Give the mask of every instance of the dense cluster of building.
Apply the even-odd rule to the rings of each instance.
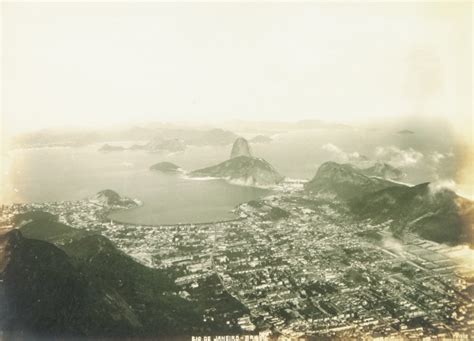
[[[192,299],[192,294],[208,277],[216,275],[224,289],[248,308],[250,313],[238,319],[241,328],[246,331],[270,330],[289,336],[313,335],[322,336],[356,337],[361,335],[417,337],[432,335],[454,337],[471,335],[473,328],[473,295],[468,289],[474,277],[474,264],[462,260],[463,247],[452,247],[424,240],[408,233],[402,241],[391,237],[386,224],[373,224],[369,221],[355,221],[341,204],[331,198],[306,196],[298,182],[283,185],[271,195],[261,200],[242,204],[234,212],[240,219],[209,224],[194,224],[159,226],[134,225],[111,221],[106,217],[113,208],[96,200],[2,206],[1,215],[4,225],[16,214],[30,210],[43,210],[58,215],[60,221],[79,229],[98,232],[115,242],[120,249],[148,266],[173,270],[182,297]]]

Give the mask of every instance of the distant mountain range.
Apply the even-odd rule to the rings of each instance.
[[[238,136],[231,131],[245,131],[260,134],[264,132],[273,133],[277,131],[316,129],[346,129],[350,127],[346,125],[315,120],[303,120],[294,122],[270,121],[261,122],[247,121],[240,121],[224,122],[220,125],[222,129],[206,125],[194,125],[174,123],[150,122],[138,126],[103,128],[105,129],[74,129],[68,128],[44,129],[17,135],[11,140],[11,146],[15,148],[50,147],[76,147],[99,143],[114,143],[122,141],[138,141],[131,150],[143,149],[151,141],[158,139],[165,141],[177,139],[183,141],[186,146],[201,146],[210,145],[219,146],[231,144]],[[256,143],[264,143],[272,141],[268,136],[258,135],[250,141]]]
[[[269,137],[264,135],[258,135],[249,140],[251,141],[249,142],[256,143],[269,143],[273,141],[272,138]]]
[[[104,152],[108,152],[123,151],[127,149],[122,146],[113,145],[107,144],[105,144],[99,148],[99,151]]]
[[[397,132],[397,133],[401,135],[409,135],[416,134],[412,131],[407,129],[404,129]]]
[[[340,164],[333,162],[327,162],[321,165],[313,179],[305,185],[305,190],[311,194],[318,194],[331,195],[338,199],[346,202],[357,217],[364,219],[368,218],[380,223],[390,221],[391,230],[400,237],[406,231],[414,232],[424,238],[438,242],[454,243],[468,243],[473,246],[472,224],[474,220],[474,202],[459,196],[453,191],[446,189],[434,189],[427,183],[414,186],[410,186],[367,175],[374,171],[361,170],[349,164]]]
[[[151,125],[148,127],[133,127],[124,129],[97,131],[77,131],[45,130],[29,133],[19,135],[14,138],[12,142],[13,147],[21,148],[63,146],[72,147],[83,146],[96,143],[106,143],[99,149],[102,151],[118,151],[128,149],[122,146],[108,143],[123,141],[138,141],[128,150],[145,150],[153,152],[160,151],[178,151],[183,150],[188,146],[218,146],[231,144],[238,136],[231,131],[220,129],[181,128],[173,126],[163,125],[155,126]]]
[[[268,162],[261,158],[257,158],[252,156],[249,144],[244,138],[239,138],[234,142],[231,153],[230,159],[217,165],[193,171],[189,175],[193,177],[215,177],[224,178],[228,180],[232,183],[240,184],[250,186],[269,186],[277,184],[285,178],[277,172]]]

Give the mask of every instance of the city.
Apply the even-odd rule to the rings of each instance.
[[[310,196],[302,190],[302,183],[286,181],[265,198],[242,204],[234,209],[236,220],[210,223],[154,226],[125,224],[106,218],[113,209],[131,209],[138,204],[128,200],[125,206],[110,205],[96,198],[76,201],[34,204],[2,205],[2,225],[10,225],[17,214],[32,211],[44,211],[58,216],[60,222],[89,233],[99,233],[113,241],[117,247],[141,263],[150,267],[172,271],[181,297],[191,301],[199,293],[200,287],[220,287],[249,309],[249,313],[238,318],[238,323],[243,332],[252,334],[261,331],[271,331],[276,334],[292,337],[304,336],[359,337],[366,335],[381,337],[467,336],[473,334],[472,294],[465,290],[474,278],[474,266],[462,258],[463,246],[453,247],[425,240],[413,234],[406,234],[402,240],[395,240],[387,229],[387,223],[375,224],[367,220],[355,220],[342,203],[324,195]],[[57,243],[67,243],[66,239]]]

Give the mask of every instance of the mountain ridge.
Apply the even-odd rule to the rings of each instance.
[[[348,200],[365,193],[374,192],[381,189],[393,186],[401,186],[400,184],[383,179],[372,177],[365,175],[363,171],[350,164],[341,164],[331,161],[329,161],[322,164],[318,169],[314,177],[303,186],[307,192],[314,193],[331,193],[336,194],[341,200]]]
[[[25,238],[19,230],[14,229],[1,236],[2,246],[6,247],[6,253],[0,253],[0,264],[6,263],[0,271],[0,289],[6,299],[0,322],[5,337],[55,338],[60,337],[125,337],[130,336],[153,337],[174,334],[178,330],[187,335],[208,333],[212,330],[227,334],[239,332],[236,319],[248,311],[230,296],[223,292],[226,302],[232,305],[232,310],[220,307],[221,311],[216,312],[214,320],[206,322],[202,320],[202,314],[209,309],[211,297],[204,296],[196,301],[190,302],[177,295],[178,290],[170,273],[149,268],[137,262],[116,248],[111,241],[100,235],[91,235],[76,239],[65,245],[59,247],[45,241]],[[230,325],[226,323],[227,319],[234,322]]]
[[[339,164],[335,162],[326,162],[320,166],[315,175],[304,187],[306,192],[311,195],[328,194],[347,203],[354,216],[363,219],[370,219],[378,223],[390,222],[390,229],[395,235],[400,237],[406,232],[413,232],[426,239],[450,244],[467,243],[473,245],[471,224],[474,220],[474,202],[459,196],[454,192],[448,189],[441,189],[435,190],[429,182],[411,186],[365,175],[364,171],[350,164]]]

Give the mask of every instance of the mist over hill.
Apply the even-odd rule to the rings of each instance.
[[[410,186],[372,176],[373,170],[361,169],[349,164],[340,164],[333,162],[327,162],[320,166],[315,176],[305,186],[306,191],[314,195],[331,195],[347,204],[357,217],[371,220],[378,223],[385,222],[390,222],[390,227],[395,236],[402,237],[405,232],[413,232],[424,238],[438,242],[452,244],[467,243],[474,246],[472,227],[474,207],[474,202],[460,196],[448,188],[437,188],[429,183]],[[389,171],[398,173],[393,167]]]

